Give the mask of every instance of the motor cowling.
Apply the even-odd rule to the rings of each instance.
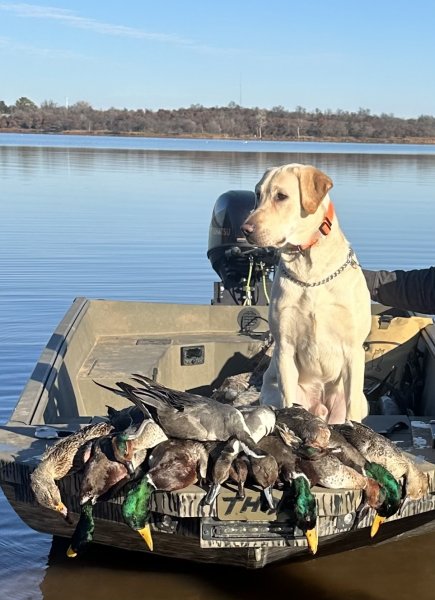
[[[277,261],[277,255],[275,250],[271,248],[260,248],[250,245],[241,230],[241,226],[255,207],[255,192],[244,190],[232,190],[224,193],[218,197],[214,206],[209,231],[209,238],[207,255],[213,268],[220,278],[224,289],[230,292],[231,301],[227,303],[245,303],[246,283],[252,286],[251,303],[267,303],[259,299],[262,295],[258,286],[262,277],[267,277],[267,286],[270,287],[269,275]]]

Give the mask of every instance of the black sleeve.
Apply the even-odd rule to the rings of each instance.
[[[373,271],[363,270],[372,300],[379,302],[384,305],[426,314],[435,314],[435,267],[431,267],[426,269],[419,269],[407,271],[400,270],[392,271]]]

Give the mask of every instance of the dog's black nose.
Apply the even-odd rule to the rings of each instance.
[[[249,236],[248,235],[253,233],[255,229],[255,226],[249,223],[245,223],[241,226],[241,230],[245,236]]]

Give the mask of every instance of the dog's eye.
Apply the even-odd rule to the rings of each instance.
[[[255,208],[257,207],[260,201],[260,199],[261,195],[259,191],[255,193]]]
[[[279,192],[276,195],[276,200],[281,202],[282,201],[286,200],[288,197],[287,195]]]

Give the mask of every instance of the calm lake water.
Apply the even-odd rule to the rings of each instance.
[[[214,202],[222,192],[232,189],[252,189],[267,167],[294,161],[316,165],[334,180],[332,195],[342,227],[364,266],[371,268],[411,268],[435,265],[435,146],[417,146],[179,140],[2,134],[0,144],[0,423],[6,422],[31,371],[51,333],[76,296],[152,301],[210,303],[215,275],[206,257],[209,225]],[[258,598],[266,594],[315,595],[318,600],[344,598],[408,598],[411,594],[427,600],[435,598],[435,538],[434,534],[332,556],[321,556],[313,560],[268,568],[258,572],[230,571],[220,568],[206,567],[98,548],[76,561],[66,561],[64,547],[24,526],[0,494],[0,597],[19,599],[58,599],[135,597],[193,599]]]

